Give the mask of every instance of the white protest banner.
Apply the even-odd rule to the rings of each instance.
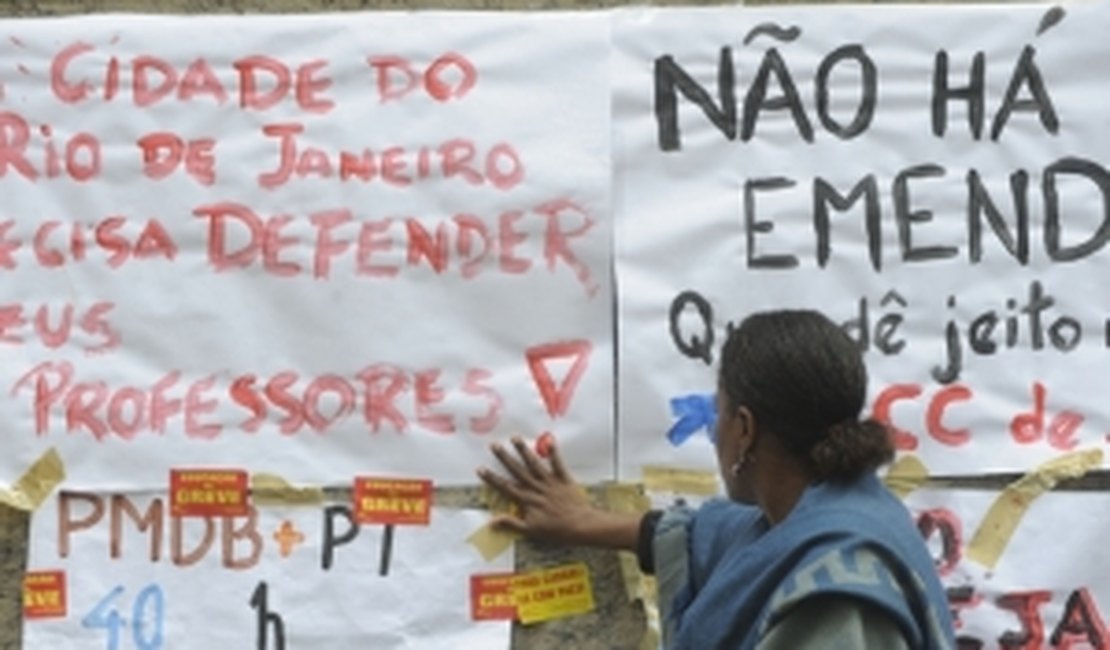
[[[957,634],[962,648],[1110,648],[1110,631],[1106,628],[1110,609],[1110,581],[1102,567],[1110,566],[1110,548],[1104,543],[1105,531],[1101,516],[1110,505],[1110,495],[1097,492],[1051,492],[1038,497],[1031,504],[995,505],[1010,496],[994,491],[921,489],[906,499],[934,556],[957,621]],[[968,558],[968,548],[984,526],[989,527],[1013,516],[1018,518],[1014,532],[991,568]],[[988,513],[995,515],[987,522]]]
[[[384,526],[358,526],[349,504],[323,504],[318,507],[260,508],[241,518],[179,518],[169,516],[168,503],[163,497],[68,492],[52,500],[34,519],[29,572],[65,572],[65,614],[29,620],[23,625],[25,649],[69,648],[155,650],[159,648],[419,648],[440,647],[509,648],[510,624],[504,621],[471,621],[469,595],[471,574],[512,571],[514,553],[508,552],[487,564],[465,539],[488,519],[488,512],[434,508],[428,526],[398,526],[387,533]]]
[[[631,10],[615,13],[614,138],[617,279],[620,304],[618,463],[621,477],[634,477],[648,463],[710,468],[716,462],[710,447],[717,354],[729,328],[754,311],[772,308],[816,308],[844,325],[865,352],[872,379],[868,410],[894,426],[897,448],[919,454],[934,473],[974,472],[1031,467],[1048,456],[1083,445],[1105,445],[1110,425],[1103,405],[1110,311],[1105,288],[1110,232],[1110,72],[1095,63],[1106,58],[1110,8],[1105,2],[1055,5],[750,8]]]
[[[5,197],[0,216],[0,382],[4,445],[0,481],[11,481],[49,446],[59,449],[71,486],[101,489],[163,489],[173,466],[227,466],[278,474],[293,482],[347,484],[356,472],[434,479],[441,484],[471,482],[491,440],[553,431],[578,473],[588,480],[611,476],[613,451],[608,128],[607,21],[601,14],[380,14],[281,17],[158,17],[108,16],[0,22],[0,191]]]

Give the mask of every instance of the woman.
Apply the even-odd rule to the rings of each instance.
[[[510,477],[479,469],[481,479],[520,505],[520,515],[498,518],[497,526],[551,542],[637,551],[642,566],[658,576],[665,647],[686,650],[728,649],[791,650],[854,648],[934,650],[955,648],[948,606],[929,555],[905,508],[881,485],[874,471],[894,456],[888,432],[876,421],[859,419],[866,395],[866,371],[856,345],[833,323],[814,311],[777,311],[753,315],[731,332],[722,349],[717,396],[717,458],[730,499],[711,501],[695,511],[680,507],[641,516],[610,513],[594,508],[573,481],[554,448],[546,464],[515,438],[515,456],[496,444],[492,450]]]

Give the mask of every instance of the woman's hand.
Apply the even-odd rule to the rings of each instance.
[[[495,527],[520,533],[530,538],[567,545],[582,545],[635,550],[641,516],[610,513],[594,507],[584,491],[567,472],[556,444],[551,444],[548,462],[542,462],[521,438],[512,438],[515,456],[499,444],[492,445],[492,452],[510,476],[505,478],[484,467],[478,470],[479,477],[489,486],[516,504],[520,510],[519,516],[501,514],[493,522]]]

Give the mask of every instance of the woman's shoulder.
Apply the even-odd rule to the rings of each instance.
[[[761,637],[756,650],[824,650],[828,648],[877,649],[886,650],[904,650],[908,648],[906,637],[896,619],[881,607],[861,599],[834,595],[828,595],[811,598],[798,604],[787,613]]]
[[[758,507],[739,503],[723,498],[709,500],[702,505],[692,514],[692,533],[694,537],[711,538],[719,540],[729,545],[750,543],[764,534],[768,529],[766,518]]]
[[[788,520],[793,524],[829,527],[843,527],[854,532],[883,532],[916,533],[909,510],[871,473],[852,482],[842,483],[821,483],[808,489]]]

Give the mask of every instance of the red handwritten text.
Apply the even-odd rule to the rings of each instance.
[[[78,343],[84,351],[92,354],[105,352],[117,348],[121,341],[121,336],[108,320],[109,314],[114,307],[114,302],[96,302],[87,307],[76,307],[72,304],[55,305],[41,304],[35,306],[18,303],[0,304],[0,345],[24,345],[31,334],[48,349],[56,349],[75,342],[75,335],[80,334],[90,340]]]
[[[460,214],[431,226],[415,218],[357,221],[349,210],[341,209],[311,214],[309,220],[315,230],[311,260],[298,260],[293,256],[302,249],[301,238],[291,233],[294,217],[280,214],[264,219],[242,203],[226,202],[197,207],[194,214],[209,221],[208,261],[218,272],[260,265],[270,275],[288,277],[310,274],[317,279],[330,279],[336,259],[343,258],[355,276],[386,278],[397,276],[403,267],[427,267],[440,275],[452,269],[465,279],[474,278],[491,265],[505,274],[524,274],[534,269],[541,254],[549,273],[561,265],[569,268],[590,296],[599,289],[590,269],[573,250],[570,243],[583,237],[595,223],[586,211],[568,199],[546,202],[526,211],[509,210],[499,215],[493,228],[474,215]],[[537,222],[543,233],[537,235],[524,229],[524,224]],[[237,240],[246,242],[232,248],[231,231],[239,231]],[[534,237],[543,246],[525,246]],[[404,242],[395,244],[394,235]]]
[[[974,391],[966,386],[958,384],[941,387],[925,397],[922,385],[908,383],[890,385],[879,392],[873,403],[872,416],[890,426],[896,448],[900,450],[915,450],[919,442],[918,435],[896,424],[892,411],[899,403],[918,406],[924,403],[924,430],[934,440],[948,447],[956,447],[968,443],[973,435],[971,429],[953,424],[960,416],[951,412],[967,406],[975,397]],[[1045,406],[1046,389],[1042,383],[1034,382],[1032,390],[1032,410],[1015,413],[1010,421],[1010,431],[1015,442],[1025,445],[1043,441],[1053,448],[1064,451],[1071,450],[1078,445],[1079,428],[1085,420],[1084,416],[1076,412],[1064,410],[1050,418],[1046,417]]]
[[[952,570],[960,563],[963,545],[961,521],[955,513],[942,507],[917,512],[917,525],[933,554],[935,563],[946,584],[946,590],[957,634],[957,649],[962,650],[982,650],[995,647],[1018,650],[1088,648],[1103,650],[1110,648],[1110,636],[1098,605],[1085,586],[1057,590],[1037,589],[1022,589],[988,595],[993,590],[988,586],[985,594],[973,583],[950,585],[949,581],[966,580],[966,572]],[[996,639],[979,638],[969,631],[965,618],[970,622],[977,611],[991,607],[1008,612],[1015,618],[1018,629],[1003,630]],[[1061,596],[1066,597],[1061,613],[1049,619],[1045,612],[1060,612],[1061,608],[1049,604]]]
[[[125,523],[130,523],[138,532],[149,535],[148,550],[150,562],[160,562],[167,551],[173,565],[183,567],[195,565],[210,554],[219,524],[221,544],[218,553],[223,567],[233,570],[249,569],[257,564],[261,555],[264,540],[258,530],[257,511],[249,505],[247,517],[213,517],[209,516],[185,518],[171,516],[162,499],[154,498],[141,509],[130,496],[119,494],[103,495],[91,493],[63,491],[58,498],[58,557],[63,558],[70,556],[73,535],[78,532],[94,529],[103,522],[107,524],[109,536],[108,557],[117,560],[124,555]],[[164,543],[166,527],[170,529],[168,544]]]
[[[155,132],[140,138],[137,143],[142,153],[143,163],[143,172],[147,177],[158,180],[167,177],[183,164],[187,173],[204,186],[211,186],[215,181],[215,162],[214,153],[215,141],[211,138],[196,139],[187,141],[174,133],[166,132]]]
[[[25,118],[14,112],[0,112],[0,178],[6,177],[11,169],[27,180],[36,181],[43,177],[50,179],[62,177],[83,183],[100,175],[102,166],[100,141],[94,136],[85,132],[79,132],[60,143],[54,142],[52,126],[42,124],[36,131]],[[34,141],[41,137],[41,142]]]
[[[504,399],[488,382],[492,373],[477,368],[466,371],[457,385],[451,387],[440,368],[409,370],[385,364],[369,365],[352,378],[331,374],[303,378],[294,371],[281,372],[264,379],[248,373],[234,377],[226,387],[217,385],[216,374],[185,383],[180,371],[169,372],[150,385],[109,386],[104,380],[80,379],[70,361],[39,363],[15,382],[10,394],[28,397],[33,410],[36,434],[45,436],[58,422],[69,433],[85,432],[102,441],[111,435],[130,440],[142,433],[164,434],[171,421],[180,420],[186,436],[199,439],[216,439],[225,429],[217,413],[225,404],[246,412],[247,417],[238,423],[238,429],[254,433],[269,421],[283,434],[290,435],[307,430],[322,434],[351,417],[360,417],[370,432],[376,433],[386,428],[399,433],[407,431],[414,423],[424,430],[449,435],[462,429],[479,435],[491,432],[499,422]],[[448,402],[465,414],[444,410]]]
[[[478,77],[477,69],[471,61],[461,54],[450,52],[437,58],[421,72],[418,72],[411,61],[403,57],[391,55],[368,57],[367,62],[375,70],[378,94],[382,103],[397,100],[422,87],[427,95],[439,102],[444,102],[454,99],[461,99],[475,87]]]
[[[96,47],[83,41],[65,47],[52,58],[50,70],[52,92],[57,99],[68,104],[76,104],[98,98],[106,102],[121,99],[140,107],[154,106],[169,99],[184,102],[203,98],[220,106],[233,98],[242,109],[264,111],[286,101],[292,101],[299,110],[315,114],[326,113],[334,107],[334,101],[325,94],[332,82],[325,73],[328,62],[320,59],[292,65],[269,56],[250,56],[236,59],[231,64],[236,74],[234,83],[225,82],[204,58],[198,58],[186,65],[149,55],[139,55],[124,61],[115,56],[98,55]],[[131,80],[129,85],[121,84],[121,78]]]
[[[0,269],[14,269],[19,265],[15,253],[28,244],[35,260],[41,267],[54,268],[85,261],[90,256],[90,249],[100,252],[109,267],[118,268],[129,261],[156,258],[174,260],[179,250],[174,240],[157,219],[147,219],[145,223],[132,221],[122,216],[110,216],[92,224],[46,220],[33,229],[30,242],[23,241],[11,232],[15,225],[13,220],[0,221]]]
[[[263,135],[275,139],[278,148],[277,167],[258,176],[259,185],[266,188],[281,187],[291,179],[317,178],[364,183],[376,181],[395,187],[405,187],[427,179],[458,179],[470,185],[490,185],[502,191],[514,188],[524,180],[525,169],[519,155],[511,145],[504,143],[495,144],[482,153],[474,142],[463,138],[449,140],[435,147],[422,146],[414,149],[400,146],[388,146],[377,152],[370,149],[328,151],[317,147],[301,145],[298,138],[304,131],[304,126],[298,123],[280,123],[263,126]]]

